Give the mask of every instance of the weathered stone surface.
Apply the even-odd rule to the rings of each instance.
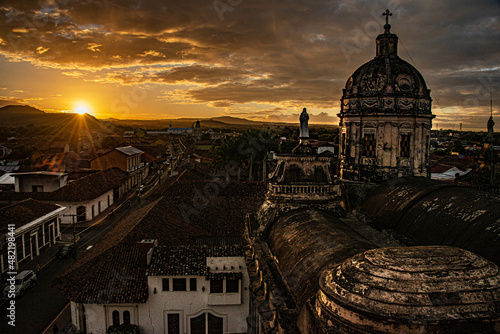
[[[382,185],[367,196],[361,208],[374,219],[374,223],[380,228],[393,230],[420,245],[448,245],[463,248],[478,254],[500,265],[500,196],[474,189],[421,178],[410,178],[398,180]]]
[[[490,261],[468,251],[454,247],[438,246],[420,246],[392,248],[373,249],[350,258],[334,269],[325,271],[320,278],[320,288],[316,300],[316,311],[319,318],[327,332],[336,333],[480,333],[494,333],[500,329],[500,275],[498,267]]]
[[[325,212],[314,210],[296,210],[281,216],[273,226],[269,234],[268,243],[271,251],[276,260],[284,281],[293,295],[296,303],[300,307],[311,297],[315,295],[319,288],[318,284],[320,275],[324,269],[338,264],[353,255],[368,249],[376,247],[355,231],[336,218]]]

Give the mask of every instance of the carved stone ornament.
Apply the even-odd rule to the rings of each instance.
[[[399,101],[398,106],[402,109],[406,110],[411,109],[414,107],[415,101],[412,99],[402,99],[400,100]]]
[[[407,74],[401,74],[397,76],[396,81],[396,87],[397,87],[399,91],[406,92],[412,91],[414,87],[414,83],[413,80],[411,76]]]
[[[366,99],[364,100],[363,101],[363,106],[370,108],[377,107],[378,105],[378,99]]]

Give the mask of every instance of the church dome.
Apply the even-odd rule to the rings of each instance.
[[[388,23],[384,26],[385,32],[377,37],[377,50],[375,58],[358,68],[347,81],[342,98],[341,114],[391,113],[402,114],[431,114],[431,104],[430,91],[427,87],[424,79],[417,69],[397,55],[397,49],[398,37],[390,32],[390,26]]]
[[[345,261],[334,270],[325,271],[320,280],[321,289],[316,299],[316,311],[325,323],[336,328],[336,333],[344,333],[342,328],[347,322],[349,327],[359,329],[348,333],[470,333],[474,332],[493,333],[500,329],[500,276],[498,267],[491,262],[469,251],[457,248],[444,246],[422,246],[373,249],[357,255]]]

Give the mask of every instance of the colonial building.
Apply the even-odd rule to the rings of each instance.
[[[105,170],[110,168],[117,167],[124,171],[128,172],[130,176],[127,185],[128,189],[138,185],[147,177],[149,170],[148,165],[143,162],[141,158],[143,151],[131,146],[124,147],[118,147],[99,156],[91,160],[91,169],[96,170]]]
[[[67,184],[68,174],[60,172],[39,171],[37,172],[27,172],[15,173],[11,175],[15,178],[15,192],[52,192],[57,190],[63,187]]]
[[[99,258],[101,265],[97,268],[91,268],[89,263],[84,267],[94,272],[95,277],[90,287],[83,293],[75,288],[70,296],[73,321],[78,330],[98,334],[106,334],[109,328],[125,325],[135,325],[144,333],[246,333],[249,304],[248,275],[242,246],[227,245],[158,246],[155,240],[144,240],[136,244],[119,244],[108,251]]]
[[[128,189],[126,185],[129,179],[129,174],[118,168],[111,168],[104,171],[94,172],[79,178],[54,191],[62,182],[66,183],[68,175],[64,173],[41,172],[27,173],[22,173],[16,178],[21,178],[23,187],[19,188],[28,190],[32,187],[38,186],[40,190],[54,190],[50,192],[29,191],[23,192],[0,192],[0,203],[13,203],[27,198],[31,198],[61,205],[65,208],[59,221],[63,224],[69,224],[88,221],[93,219],[121,198],[121,197]]]
[[[1,225],[1,238],[0,263],[1,273],[8,271],[8,249],[7,249],[9,234],[9,225],[14,226],[13,235],[15,239],[15,258],[14,265],[16,270],[22,265],[38,256],[44,250],[52,246],[61,238],[60,223],[63,212],[65,208],[56,204],[43,202],[31,199],[27,199],[15,204],[0,209]]]
[[[374,59],[359,67],[347,81],[341,100],[340,123],[340,177],[344,180],[370,182],[382,182],[390,174],[397,176],[409,175],[418,176],[429,176],[428,163],[430,133],[432,118],[430,92],[422,75],[411,65],[397,55],[398,37],[390,32],[391,27],[388,22],[389,12],[386,12],[385,32],[376,38],[376,55]]]
[[[249,285],[250,281],[246,261],[248,251],[243,241],[246,214],[256,211],[263,198],[264,188],[261,183],[228,182],[209,180],[200,180],[201,175],[196,175],[194,180],[187,169],[178,176],[164,183],[163,197],[139,209],[123,220],[55,282],[71,303],[73,324],[82,332],[104,334],[110,327],[136,325],[141,333],[248,333],[248,319],[251,301]],[[199,192],[213,191],[215,186],[221,188],[207,197],[202,206],[198,205]]]

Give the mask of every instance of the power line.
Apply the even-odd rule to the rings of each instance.
[[[431,94],[433,98],[439,109],[440,109],[444,112],[442,113],[446,113],[447,112],[443,109],[441,107],[437,97],[434,92],[431,88],[431,86],[428,81],[424,78],[424,80],[427,86],[431,91]],[[418,69],[418,68],[414,60],[406,48],[401,38],[399,38],[400,41],[402,46],[414,67]],[[453,125],[454,124],[449,118],[445,117],[443,117],[445,121],[449,124]],[[462,122],[461,118],[460,121],[461,122]]]

